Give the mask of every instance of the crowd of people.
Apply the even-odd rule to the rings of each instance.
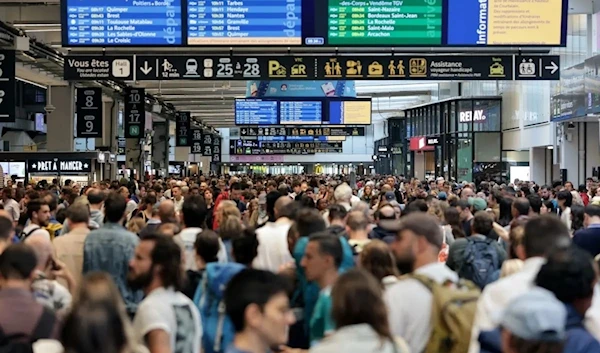
[[[225,176],[105,181],[82,187],[70,181],[26,185],[9,183],[2,191],[0,218],[0,352],[137,353],[264,353],[271,352],[294,353],[374,352],[391,353],[600,353],[600,302],[597,286],[600,251],[600,187],[594,177],[576,189],[571,182],[544,185],[516,180],[509,184],[452,182],[441,178],[423,181],[392,176],[273,175]]]

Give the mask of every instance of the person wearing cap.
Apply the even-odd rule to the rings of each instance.
[[[437,194],[437,199],[441,201],[447,201],[448,196],[446,192],[442,191]]]
[[[394,208],[394,207],[389,204],[383,204],[375,213],[375,220],[377,225],[372,230],[369,235],[369,239],[378,239],[383,241],[389,244],[393,242],[396,236],[396,232],[393,229],[392,231],[390,226],[394,226],[398,221],[398,217]]]
[[[553,293],[545,289],[537,287],[510,301],[505,310],[501,315],[499,328],[495,330],[481,333],[479,338],[481,343],[481,353],[528,353],[532,352],[547,353],[562,353],[565,346],[566,333],[565,326],[567,322],[567,311],[562,303],[555,297]],[[564,353],[572,353],[565,349]]]

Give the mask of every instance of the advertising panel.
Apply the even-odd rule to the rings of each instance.
[[[336,80],[326,81],[307,81],[303,82],[295,81],[263,81],[249,80],[247,84],[246,96],[259,98],[268,97],[356,97],[355,81]]]

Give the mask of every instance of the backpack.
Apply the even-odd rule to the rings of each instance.
[[[462,264],[458,270],[459,277],[470,280],[482,289],[488,284],[498,280],[500,276],[500,265],[499,256],[493,240],[488,238],[484,239],[469,237],[467,239],[468,243],[463,253],[463,259]]]
[[[31,336],[24,334],[17,334],[6,336],[0,327],[0,353],[33,353],[33,343],[37,340],[50,337],[53,331],[56,320],[54,313],[49,309],[44,307],[42,314]]]
[[[464,353],[468,351],[471,338],[471,332],[477,308],[480,292],[479,288],[471,282],[460,278],[459,283],[447,282],[444,284],[440,284],[426,276],[415,274],[410,274],[403,277],[416,279],[431,291],[432,295],[431,332],[427,345],[423,353]]]
[[[19,237],[19,241],[23,242],[23,241],[36,231],[43,228],[39,227],[38,227],[32,229],[28,232],[21,231],[18,237]]]
[[[229,281],[246,267],[237,263],[208,263],[201,284],[198,288],[194,297],[194,301],[198,306],[201,316],[203,328],[202,344],[204,353],[213,353],[224,352],[227,347],[232,343],[235,333],[234,327],[225,311],[225,304],[223,300],[224,291]]]

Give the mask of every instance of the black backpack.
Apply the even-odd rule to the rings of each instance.
[[[40,227],[39,227],[31,229],[29,232],[26,233],[22,231],[19,235],[19,240],[22,242],[32,234],[36,231],[42,228]]]
[[[38,340],[51,337],[56,320],[55,314],[49,309],[44,307],[42,314],[31,336],[21,333],[7,336],[0,327],[0,353],[33,353],[33,343]]]

